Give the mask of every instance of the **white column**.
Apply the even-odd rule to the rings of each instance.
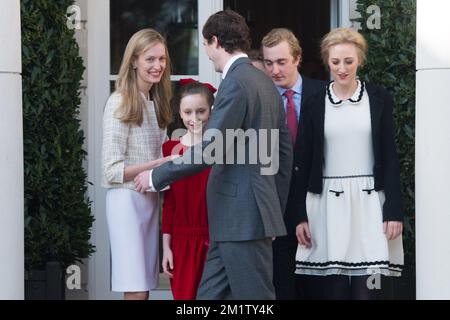
[[[449,38],[450,30],[450,2],[446,0],[417,0],[417,54],[416,97],[416,263],[417,299],[450,299],[450,277],[448,273],[450,269],[450,127],[450,44]]]
[[[87,117],[88,171],[88,178],[94,185],[90,185],[88,191],[90,199],[93,200],[92,208],[95,218],[91,240],[96,247],[96,252],[89,260],[89,268],[88,283],[89,299],[99,299],[106,300],[123,298],[121,294],[110,292],[110,250],[106,216],[106,189],[101,187],[101,158],[103,109],[110,94],[110,84],[109,80],[110,70],[110,44],[109,33],[110,23],[109,19],[110,5],[110,0],[88,0],[87,5],[87,68],[87,78],[88,85],[87,89],[88,111]]]
[[[0,144],[1,148],[0,155],[0,259],[0,299],[24,299],[24,217],[23,162],[22,104],[21,71],[21,35],[20,12],[20,0],[1,0],[0,5],[0,37],[3,48],[0,52],[0,90],[2,97],[0,112]]]

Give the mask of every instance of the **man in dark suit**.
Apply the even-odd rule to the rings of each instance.
[[[210,241],[206,264],[198,292],[198,299],[276,299],[272,279],[272,238],[286,234],[283,216],[287,198],[292,166],[292,146],[286,123],[282,99],[268,77],[253,66],[245,53],[250,48],[250,32],[243,17],[231,10],[218,12],[210,17],[203,28],[204,45],[207,55],[213,63],[216,71],[222,73],[222,79],[201,147],[193,147],[187,150],[182,157],[137,177],[135,182],[139,191],[145,191],[149,185],[158,191],[180,178],[198,173],[207,167],[210,160],[199,163],[195,159],[202,159],[214,143],[223,139],[224,145],[216,149],[216,157],[208,180],[207,199]],[[267,168],[267,161],[254,149],[262,143],[269,144],[275,158],[273,166]],[[238,137],[228,137],[229,129],[242,132]],[[248,161],[256,155],[256,161]]]
[[[325,82],[307,78],[301,75],[298,70],[302,59],[302,49],[297,38],[289,29],[278,28],[270,31],[261,42],[265,68],[283,99],[287,121],[291,136],[291,140],[295,151],[297,136],[302,104],[308,97],[320,90],[325,90]],[[273,242],[273,253],[274,283],[277,299],[289,300],[301,298],[303,281],[299,281],[299,277],[294,275],[295,267],[295,257],[298,243],[295,232],[297,219],[293,218],[298,213],[292,210],[292,204],[298,199],[291,185],[289,193],[287,207],[284,215],[284,219],[288,234],[287,236],[279,237]],[[298,168],[293,167],[293,176],[298,172]]]

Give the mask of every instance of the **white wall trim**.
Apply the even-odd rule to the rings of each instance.
[[[110,291],[110,251],[105,209],[105,200],[106,190],[101,187],[101,162],[102,128],[103,109],[110,94],[110,88],[108,78],[110,70],[110,40],[109,36],[110,30],[109,0],[87,1],[88,7],[87,13],[88,45],[88,86],[87,90],[88,104],[88,178],[94,185],[89,187],[89,197],[93,200],[92,209],[96,220],[93,226],[92,241],[96,246],[96,252],[89,260],[89,268],[88,290],[90,299],[122,299],[121,295]]]
[[[0,0],[0,22],[2,26],[0,29],[0,37],[2,46],[2,50],[0,50],[0,70],[3,72],[21,73],[22,64],[21,55],[21,42],[20,9],[20,1],[14,0]],[[17,23],[19,24],[17,28]]]
[[[339,27],[340,21],[340,0],[330,0],[330,30],[334,29]]]
[[[0,201],[1,205],[0,226],[0,300],[19,300],[24,299],[24,185],[23,152],[22,84],[21,71],[21,33],[20,0],[1,0],[0,5],[0,36],[3,48],[0,52],[0,91],[2,95],[0,125],[1,130],[0,141],[1,150],[0,161],[0,178],[6,183],[0,184]]]
[[[448,247],[450,240],[450,234],[447,229],[450,224],[450,210],[448,204],[450,170],[448,166],[450,159],[450,128],[447,123],[450,116],[449,102],[450,98],[450,92],[447,87],[450,82],[450,43],[447,39],[450,32],[450,20],[446,17],[450,11],[450,2],[446,0],[438,0],[432,1],[418,0],[417,5],[416,92],[416,139],[415,143],[416,157],[415,193],[416,211],[416,296],[418,300],[439,299],[450,300],[450,278],[447,273],[450,268],[450,258]]]
[[[0,71],[0,74],[14,75],[18,75],[21,76],[21,73],[20,72],[4,71]]]
[[[223,0],[198,0],[198,22],[199,30],[198,34],[199,38],[199,80],[203,82],[207,82],[209,83],[217,88],[220,84],[221,79],[221,75],[215,71],[211,61],[209,59],[203,47],[203,38],[202,31],[203,27],[207,20],[210,15],[218,11],[223,10]]]
[[[339,27],[343,27],[348,28],[352,27],[352,23],[350,20],[350,7],[351,9],[350,2],[352,0],[339,0],[339,9],[340,13],[339,18]]]
[[[442,69],[450,67],[450,41],[448,41],[448,34],[449,22],[448,15],[450,11],[450,2],[447,0],[435,0],[430,2],[434,5],[425,5],[422,0],[417,1],[417,21],[416,25],[417,31],[417,49],[416,66],[417,70],[434,69]],[[428,27],[429,23],[433,25],[433,28]],[[443,29],[448,33],[444,34]]]

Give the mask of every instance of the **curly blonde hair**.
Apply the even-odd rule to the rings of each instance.
[[[350,28],[338,28],[329,32],[323,39],[321,43],[321,57],[323,62],[325,66],[328,66],[329,52],[330,47],[340,44],[349,43],[355,45],[357,49],[359,61],[361,66],[365,65],[368,48],[368,45],[364,37],[358,32]]]

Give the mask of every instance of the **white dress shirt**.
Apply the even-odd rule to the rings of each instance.
[[[225,78],[231,66],[237,59],[245,57],[248,57],[248,55],[244,53],[242,53],[231,57],[228,61],[224,67],[222,75],[222,79],[226,79]]]

